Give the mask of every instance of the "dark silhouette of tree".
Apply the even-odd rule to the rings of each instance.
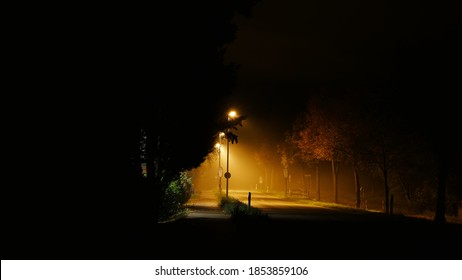
[[[460,51],[461,43],[456,34],[460,32],[460,20],[457,20],[456,5],[445,1],[444,5],[436,5],[432,3],[420,3],[419,24],[415,26],[416,36],[407,40],[399,40],[397,50],[392,58],[396,71],[393,76],[396,80],[395,85],[399,90],[402,100],[409,108],[405,118],[412,122],[412,128],[421,140],[419,144],[426,147],[426,165],[427,173],[434,177],[430,184],[438,192],[434,220],[444,222],[447,205],[446,200],[448,183],[447,178],[453,176],[460,167],[460,161],[455,159],[460,157],[460,138],[453,128],[457,126],[457,115],[460,108],[453,92],[460,92],[460,67],[462,60]],[[406,18],[410,7],[401,10],[401,17]],[[395,25],[394,30],[400,31],[400,27]],[[460,187],[450,187],[456,189]]]
[[[338,179],[339,163],[344,160],[345,156],[342,143],[346,138],[342,136],[342,132],[339,126],[340,122],[336,118],[335,112],[328,106],[332,106],[330,97],[325,92],[311,97],[304,119],[303,124],[295,130],[295,135],[292,140],[300,151],[300,155],[306,160],[313,159],[320,161],[327,161],[331,162],[333,186],[333,202],[338,203]]]
[[[335,134],[337,135],[335,144],[337,157],[341,163],[352,165],[353,170],[355,193],[356,207],[360,209],[361,203],[361,189],[365,187],[361,186],[360,171],[366,169],[364,158],[364,148],[367,144],[368,136],[364,121],[369,119],[365,114],[368,99],[366,94],[362,88],[351,88],[340,90],[334,89],[329,93],[330,97],[325,107],[325,113],[329,118],[331,129],[335,130]]]
[[[152,66],[160,70],[147,79],[147,83],[155,83],[150,92],[142,93],[140,105],[142,114],[139,124],[147,133],[147,166],[148,174],[145,184],[150,193],[146,197],[154,198],[152,202],[146,202],[145,205],[160,205],[158,201],[171,180],[180,172],[200,165],[213,148],[216,134],[224,129],[223,125],[229,125],[231,128],[226,136],[232,143],[237,142],[237,135],[231,132],[245,118],[242,116],[232,122],[222,123],[227,109],[226,101],[233,88],[236,77],[237,65],[223,63],[227,45],[233,42],[237,28],[231,21],[235,13],[239,12],[250,16],[251,9],[256,1],[206,1],[198,3],[186,2],[179,8],[172,4],[162,4],[172,11],[172,20],[165,18],[164,24],[168,22],[168,27],[165,32],[161,27],[159,44],[151,45],[152,49],[146,51],[153,54]],[[157,208],[150,211],[141,211],[155,220]],[[157,95],[154,91],[161,91]]]
[[[249,17],[258,0],[226,1],[161,1],[147,5],[90,3],[76,7],[59,6],[62,10],[48,9],[43,6],[32,12],[24,9],[22,14],[30,15],[18,28],[24,39],[14,41],[19,47],[15,51],[22,54],[18,64],[24,66],[17,72],[20,83],[29,94],[22,94],[18,113],[27,116],[26,121],[14,124],[24,136],[24,147],[18,156],[24,159],[30,171],[24,174],[21,195],[18,188],[11,188],[11,201],[5,208],[18,209],[11,218],[12,232],[9,236],[16,240],[23,237],[25,252],[44,252],[45,243],[51,255],[59,258],[88,252],[95,243],[102,248],[101,254],[112,258],[125,254],[136,242],[145,242],[154,235],[146,230],[156,225],[160,197],[170,181],[176,178],[180,171],[198,166],[213,147],[213,137],[220,128],[219,119],[229,105],[226,101],[235,84],[237,65],[224,63],[225,47],[234,41],[237,28],[231,21],[237,12]],[[141,161],[147,161],[147,177],[142,177]],[[36,232],[37,238],[25,238],[28,232]],[[54,239],[56,229],[65,233]],[[139,149],[143,138],[143,158]],[[43,231],[30,231],[42,227]],[[112,246],[116,241],[121,246]],[[70,246],[60,246],[61,242]]]
[[[315,180],[317,200],[320,200],[320,189],[319,166],[320,160],[314,152],[314,148],[311,148],[316,137],[316,129],[313,122],[311,125],[311,119],[310,114],[311,113],[307,112],[297,117],[295,121],[291,131],[286,138],[286,143],[290,146],[294,146],[297,151],[296,156],[300,158],[304,162],[315,165]]]
[[[291,167],[294,163],[295,157],[297,156],[297,152],[295,148],[286,141],[281,144],[277,146],[277,151],[279,155],[280,163],[282,167],[283,174],[285,186],[285,196],[287,197],[289,194],[289,190],[290,188],[289,183],[289,179],[291,176]]]
[[[374,57],[381,61],[385,61],[383,69],[377,72],[371,71],[364,80],[346,81],[336,81],[333,85],[351,91],[343,97],[357,98],[351,92],[357,88],[364,89],[366,100],[360,100],[363,104],[357,107],[346,98],[331,101],[352,105],[346,111],[329,110],[329,117],[341,112],[342,118],[334,118],[340,122],[340,139],[346,142],[345,159],[356,166],[355,162],[360,159],[363,167],[369,167],[368,172],[379,174],[383,178],[385,211],[389,210],[389,202],[390,190],[399,185],[408,189],[409,195],[411,187],[416,191],[422,191],[425,185],[431,185],[432,190],[437,192],[435,203],[435,220],[444,221],[445,208],[449,206],[446,200],[449,192],[448,178],[451,177],[451,187],[458,181],[455,170],[461,167],[458,160],[454,160],[460,156],[460,138],[455,132],[457,113],[460,108],[452,93],[460,91],[460,77],[461,47],[457,34],[460,24],[455,13],[455,5],[447,3],[440,5],[432,3],[422,3],[418,5],[419,13],[415,13],[415,6],[404,3],[394,3],[385,11],[391,20],[379,37],[372,36],[358,51],[359,56]],[[312,142],[318,134],[312,125],[310,136]],[[355,124],[343,113],[353,112],[352,120],[356,120],[359,124]],[[387,42],[391,46],[387,51],[383,52],[382,42]],[[353,115],[356,110],[360,110],[362,118]],[[349,136],[342,133],[349,132],[353,134]],[[455,186],[450,189],[461,189]],[[329,102],[329,106],[336,106]],[[315,150],[312,146],[311,153]]]
[[[395,170],[396,164],[401,158],[400,156],[403,149],[402,135],[400,129],[400,117],[396,110],[395,101],[386,93],[377,92],[369,95],[369,101],[367,102],[369,107],[368,118],[364,132],[368,132],[364,136],[368,135],[367,145],[365,147],[365,159],[370,171],[380,176],[383,180],[384,192],[384,212],[389,214],[390,206],[390,177]]]
[[[278,156],[274,149],[268,143],[264,143],[260,145],[257,151],[255,151],[254,156],[258,166],[262,167],[264,171],[264,184],[267,190],[273,191],[273,182],[274,168],[274,164],[277,160]],[[270,179],[267,178],[270,177]]]

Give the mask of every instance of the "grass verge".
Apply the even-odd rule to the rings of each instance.
[[[237,199],[233,197],[225,197],[221,197],[218,205],[226,215],[227,214],[231,215],[231,218],[240,220],[241,219],[264,219],[268,217],[268,215],[264,213],[259,209],[251,206],[250,207],[244,203]]]

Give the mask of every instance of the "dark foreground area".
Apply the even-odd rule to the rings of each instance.
[[[382,259],[460,259],[462,229],[462,225],[456,225],[452,224],[440,225],[427,221],[398,218],[389,220],[346,222],[334,222],[289,220],[243,221],[232,221],[205,219],[191,221],[187,220],[182,220],[169,224],[163,225],[160,230],[162,238],[166,240],[176,240],[171,244],[171,249],[167,247],[159,254],[153,254],[154,258],[176,259],[181,258],[194,259],[198,258],[207,259]]]
[[[159,224],[154,228],[139,233],[122,229],[103,233],[90,229],[84,234],[74,234],[70,232],[60,231],[55,228],[50,232],[43,228],[35,233],[31,232],[19,236],[3,239],[2,252],[2,259],[146,259],[367,259],[437,259],[460,259],[462,250],[462,224],[437,224],[431,221],[399,216],[372,215],[356,220],[340,221],[306,220],[277,218],[246,218],[238,220],[229,218],[183,218],[171,222]]]

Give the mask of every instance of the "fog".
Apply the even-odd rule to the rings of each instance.
[[[239,143],[229,144],[229,171],[232,175],[228,182],[228,191],[240,190],[245,191],[270,193],[283,196],[287,193],[288,197],[299,196],[301,192],[305,198],[318,199],[316,184],[316,171],[315,166],[295,162],[289,166],[287,182],[285,179],[280,157],[277,151],[277,146],[283,138],[283,133],[277,129],[271,129],[271,124],[249,118],[243,121],[243,126],[238,128]],[[190,171],[195,192],[214,191],[218,193],[220,188],[219,166],[219,158],[222,169],[221,185],[223,195],[226,191],[226,181],[225,177],[227,156],[227,145],[226,140],[222,140],[220,154],[216,148],[199,167]],[[341,165],[339,170],[338,187],[338,198],[340,203],[353,205],[355,201],[355,192],[353,170],[350,166]],[[319,199],[323,201],[333,201],[333,188],[331,167],[329,162],[322,162],[319,167],[319,178],[320,192]],[[373,178],[366,177],[361,179],[364,187],[363,194],[372,198],[369,207],[381,208],[381,185]],[[373,196],[376,200],[372,201]]]

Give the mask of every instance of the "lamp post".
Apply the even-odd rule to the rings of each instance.
[[[229,178],[231,177],[231,173],[229,171],[229,141],[230,143],[229,134],[229,125],[228,123],[227,134],[227,161],[225,177],[226,179],[226,198],[228,198],[229,182]],[[236,112],[234,111],[232,111],[228,113],[228,117],[227,118],[228,122],[232,119],[236,117]]]
[[[214,146],[217,148],[218,152],[218,187],[220,195],[222,194],[222,188],[221,179],[223,175],[223,170],[221,164],[221,152],[222,144],[221,146],[222,138],[226,135],[222,132],[220,132],[218,136],[218,141],[216,145]]]

